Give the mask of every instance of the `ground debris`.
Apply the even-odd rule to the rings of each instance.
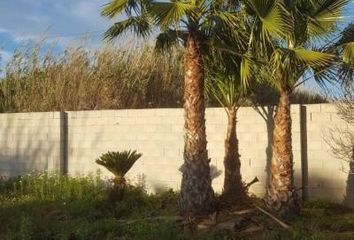
[[[251,235],[258,234],[264,230],[264,226],[256,220],[258,212],[256,208],[245,207],[241,208],[239,207],[232,209],[224,209],[224,210],[212,215],[214,217],[208,217],[204,219],[199,221],[196,225],[197,229],[201,231],[225,230],[230,231],[240,236],[247,236]]]

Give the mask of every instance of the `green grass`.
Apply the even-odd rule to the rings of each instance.
[[[77,178],[60,176],[49,174],[40,175],[30,175],[10,180],[0,180],[0,239],[33,239],[37,240],[46,239],[80,240],[87,239],[122,239],[126,240],[135,239],[149,240],[162,239],[192,239],[181,226],[172,221],[163,220],[155,221],[140,221],[129,224],[122,224],[121,220],[129,220],[149,218],[160,216],[177,216],[177,194],[172,191],[168,191],[155,194],[148,194],[143,187],[129,186],[122,201],[113,205],[108,202],[109,184],[101,180],[99,175]],[[300,218],[293,222],[291,230],[283,230],[262,214],[258,216],[259,220],[265,223],[271,223],[262,235],[252,238],[242,238],[230,232],[222,231],[196,234],[193,239],[209,240],[216,239],[224,240],[229,239],[264,239],[275,240],[279,239],[312,240],[333,239],[337,240],[346,239],[354,239],[354,215],[350,210],[327,201],[319,201],[304,204]]]
[[[354,214],[351,209],[345,207],[339,204],[332,203],[327,200],[321,200],[317,201],[303,203],[301,215],[298,219],[293,222],[290,230],[274,229],[266,232],[264,239],[275,240],[291,239],[296,240],[349,240],[354,239]]]
[[[182,228],[173,222],[163,221],[143,221],[132,224],[123,224],[117,220],[123,220],[149,218],[157,216],[177,216],[177,195],[172,190],[153,195],[147,193],[142,187],[130,186],[126,190],[123,201],[113,205],[108,202],[109,185],[101,180],[99,175],[85,177],[73,178],[48,174],[40,175],[30,175],[15,179],[0,181],[0,239],[19,239],[23,240],[32,239],[40,240],[57,239],[86,239],[185,239],[189,239],[183,232]],[[207,235],[200,235],[197,239],[218,239]]]

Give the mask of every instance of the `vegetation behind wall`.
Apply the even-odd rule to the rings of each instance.
[[[13,57],[3,70],[3,79],[0,83],[0,112],[66,111],[73,110],[86,110],[109,109],[177,107],[181,107],[183,103],[183,54],[181,50],[176,50],[171,53],[156,53],[152,47],[145,46],[132,48],[130,47],[106,46],[90,52],[84,48],[67,48],[60,54],[50,49],[45,51],[43,46],[39,45],[16,50]],[[294,98],[294,103],[318,103],[327,101],[323,96],[309,92],[300,92]],[[273,100],[278,94],[269,88],[259,89],[259,95],[263,104],[273,104]],[[209,106],[218,106],[214,101],[208,100]]]

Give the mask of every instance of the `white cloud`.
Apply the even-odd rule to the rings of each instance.
[[[77,39],[82,37],[81,33],[89,32],[93,35],[92,40],[97,44],[101,41],[101,37],[104,31],[109,25],[109,21],[100,16],[100,12],[101,6],[109,0],[62,0],[58,1],[50,0],[13,0],[11,1],[0,1],[0,33],[4,33],[11,37],[17,43],[29,41],[37,41],[45,38],[65,44],[71,39]]]
[[[7,29],[3,28],[0,27],[0,33],[7,33],[9,31]]]
[[[2,50],[0,50],[0,66],[2,65],[6,65],[6,64],[11,58],[12,57],[12,53],[8,51]]]

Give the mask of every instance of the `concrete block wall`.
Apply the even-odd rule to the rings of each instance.
[[[331,149],[332,136],[339,137],[340,129],[347,128],[347,124],[337,115],[336,107],[334,105],[326,104],[320,104],[316,105],[306,105],[307,132],[308,176],[308,195],[310,199],[331,199],[339,202],[344,200],[347,205],[354,206],[354,180],[351,174],[349,174],[349,163],[345,162],[334,155]]]
[[[0,176],[13,176],[33,171],[54,170],[68,173],[72,175],[82,175],[96,172],[99,168],[104,176],[112,176],[104,169],[94,162],[100,155],[108,151],[136,150],[144,155],[127,175],[132,182],[144,180],[151,191],[163,188],[180,189],[181,174],[178,169],[183,164],[183,151],[184,141],[183,134],[184,114],[183,109],[141,109],[139,110],[115,110],[37,113],[0,114],[0,131],[3,137],[0,141]],[[326,134],[334,126],[344,126],[342,120],[337,116],[335,106],[329,104],[305,105],[293,105],[291,109],[295,180],[296,186],[300,188],[304,184],[306,195],[311,199],[328,198],[333,200],[354,199],[354,195],[349,190],[354,184],[351,184],[351,175],[344,171],[348,166],[333,155],[326,139]],[[271,157],[272,118],[274,107],[257,108],[244,107],[239,109],[237,128],[241,159],[243,180],[249,183],[256,175],[261,181],[251,186],[250,191],[259,196],[264,195],[267,182],[267,165]],[[208,150],[212,165],[223,171],[224,142],[227,120],[225,111],[220,108],[208,108],[206,112],[206,119]],[[223,174],[213,181],[213,186],[216,191],[222,191]]]
[[[7,177],[15,176],[31,172],[54,171],[60,171],[63,163],[62,140],[61,132],[63,121],[63,114],[58,112],[50,112],[46,113],[26,113],[0,114],[0,131],[1,135],[0,144],[0,176]]]
[[[178,169],[182,163],[183,157],[183,109],[154,109],[144,110],[111,110],[84,112],[68,112],[68,173],[76,175],[79,174],[86,174],[100,169],[105,176],[112,176],[103,168],[98,166],[95,161],[100,155],[109,151],[120,151],[132,149],[142,153],[143,157],[135,164],[128,177],[133,181],[137,181],[144,175],[147,184],[149,188],[171,187],[175,189],[179,187],[180,181],[180,175]]]
[[[67,112],[68,116],[68,173],[73,174],[86,174],[95,171],[99,168],[105,175],[109,176],[106,170],[95,164],[94,160],[104,152],[133,149],[143,154],[142,158],[135,164],[128,177],[133,181],[137,181],[143,177],[149,190],[160,188],[169,188],[180,189],[181,174],[178,169],[183,164],[183,150],[184,142],[183,135],[184,113],[182,109],[143,109],[141,110],[113,110],[95,111]],[[239,119],[237,129],[240,146],[243,179],[248,183],[256,176],[260,179],[259,183],[253,185],[249,191],[259,196],[264,194],[267,181],[267,158],[270,162],[270,153],[266,154],[269,146],[267,133],[273,131],[267,128],[267,120],[252,108],[240,108],[238,115]],[[223,171],[224,142],[226,131],[227,117],[225,111],[220,108],[208,108],[206,112],[206,124],[209,156],[212,164]],[[300,131],[299,106],[292,106],[294,155],[296,178],[296,184],[301,187]],[[222,189],[224,174],[213,180],[213,188],[220,193]]]

